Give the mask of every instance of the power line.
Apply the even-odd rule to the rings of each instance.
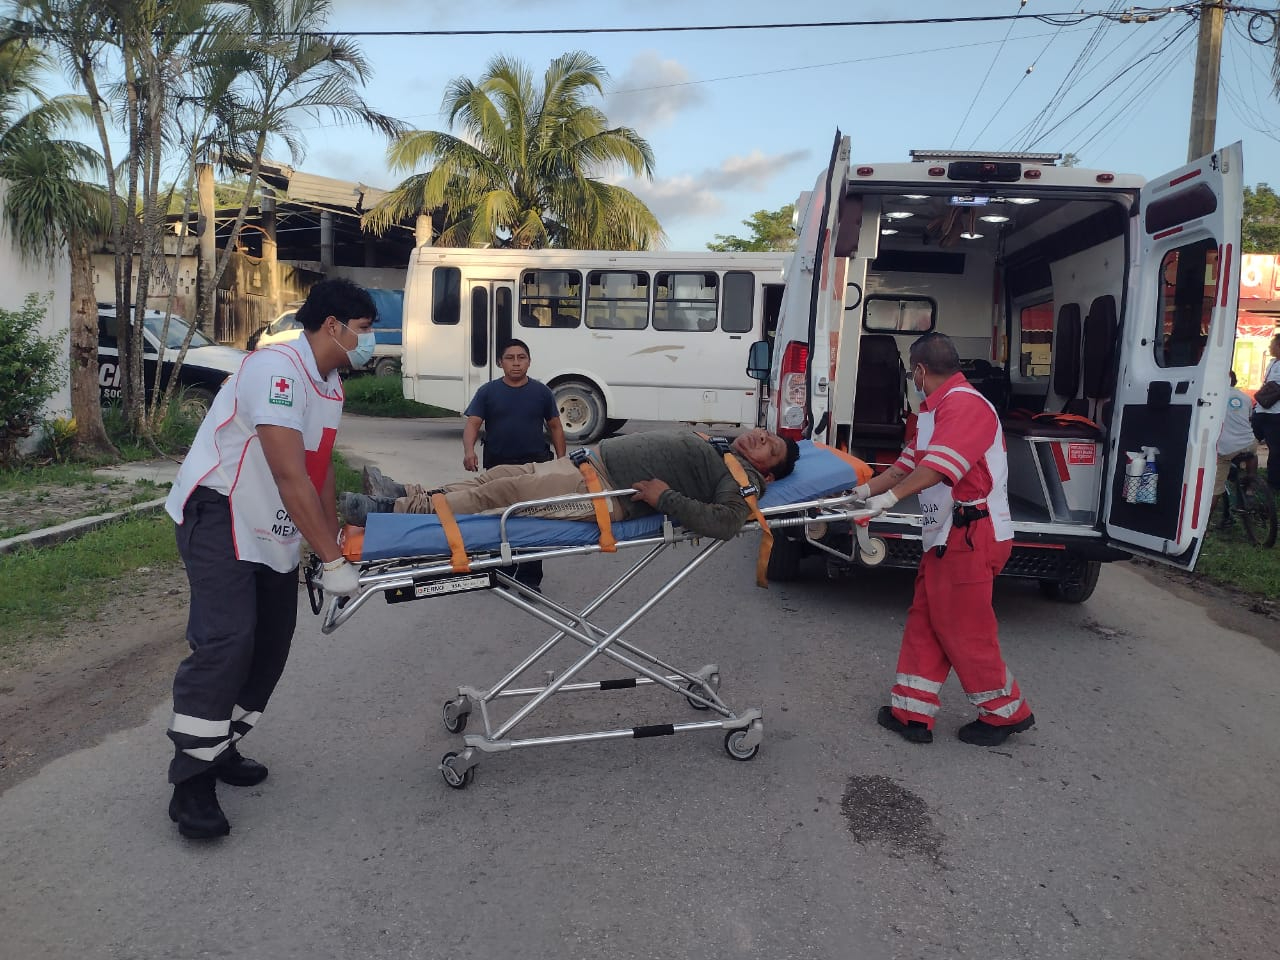
[[[1005,45],[1015,26],[1017,19],[1025,7],[1027,0],[1020,0],[1019,8],[1013,19],[1009,20],[1009,25],[1005,35],[995,53],[962,118],[949,147],[954,147],[991,73],[1003,50]]]
[[[1031,75],[1036,65],[1063,31],[1062,26],[1052,33],[1044,46],[1009,91],[1005,98],[992,114],[986,123],[972,141],[975,145],[981,142],[982,136],[994,121],[1002,112],[1027,77]]]

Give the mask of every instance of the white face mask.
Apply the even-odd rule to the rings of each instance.
[[[912,381],[913,387],[918,398],[918,399],[923,400],[927,398],[927,395],[921,384],[917,382],[913,376]]]

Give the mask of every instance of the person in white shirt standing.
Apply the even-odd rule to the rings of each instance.
[[[1211,516],[1216,514],[1226,490],[1226,486],[1233,459],[1242,454],[1255,451],[1257,446],[1250,420],[1250,397],[1236,387],[1237,379],[1235,372],[1230,371],[1231,388],[1228,392],[1226,410],[1217,445],[1217,465],[1211,512]],[[1223,526],[1229,526],[1231,521],[1229,515],[1224,515]]]
[[[304,328],[302,337],[250,353],[217,395],[182,465],[166,503],[191,588],[187,638],[192,653],[178,666],[173,685],[174,713],[167,732],[175,747],[168,778],[174,787],[168,813],[184,838],[209,839],[227,835],[231,828],[216,798],[216,781],[247,787],[262,782],[269,773],[264,765],[239,754],[236,743],[255,726],[284,670],[296,624],[300,541],[304,538],[324,563],[323,586],[329,594],[350,595],[358,591],[358,572],[340,556],[332,456],[344,398],[338,368],[363,366],[373,353],[376,307],[366,290],[345,279],[331,279],[315,284],[296,316]]]
[[[1268,447],[1267,479],[1273,491],[1280,490],[1280,398],[1271,395],[1280,389],[1280,333],[1271,340],[1269,349],[1272,359],[1263,378],[1263,383],[1255,394],[1256,408],[1253,421],[1258,436]]]

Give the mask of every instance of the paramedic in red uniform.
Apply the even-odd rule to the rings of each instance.
[[[168,777],[174,788],[168,811],[184,838],[207,839],[228,835],[231,828],[216,799],[216,780],[239,786],[256,785],[267,777],[267,767],[238,753],[237,742],[254,727],[284,669],[296,623],[300,542],[303,538],[324,563],[323,586],[328,593],[347,596],[357,591],[358,573],[339,553],[332,454],[344,398],[338,367],[362,367],[372,355],[376,309],[367,291],[346,279],[331,279],[315,284],[296,316],[304,328],[300,338],[251,352],[217,395],[182,465],[166,503],[191,588],[187,638],[192,653],[178,666],[173,687],[173,715],[167,732],[175,747]]]
[[[910,350],[911,376],[922,401],[915,440],[889,469],[855,491],[870,507],[884,512],[903,498],[919,494],[922,519],[923,553],[900,650],[891,705],[880,708],[877,723],[916,743],[930,743],[942,687],[953,667],[970,702],[978,709],[978,719],[961,727],[957,736],[966,743],[992,747],[1033,726],[1035,718],[1002,658],[992,600],[992,582],[1010,556],[1013,536],[1007,496],[1007,456],[996,410],[961,375],[957,351],[948,336],[930,333],[915,341]]]

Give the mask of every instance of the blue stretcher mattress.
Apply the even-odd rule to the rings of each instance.
[[[852,489],[859,482],[853,465],[833,452],[806,440],[799,441],[800,456],[791,475],[769,485],[759,504],[763,509],[808,501]],[[364,562],[403,558],[448,556],[450,551],[438,518],[433,515],[372,513],[367,516],[362,556]],[[511,516],[506,527],[513,548],[525,550],[596,544],[600,536],[595,522]],[[468,552],[495,551],[500,547],[500,517],[488,515],[462,515],[455,517]],[[662,517],[656,514],[613,523],[614,537],[619,542],[656,536],[662,531]]]

